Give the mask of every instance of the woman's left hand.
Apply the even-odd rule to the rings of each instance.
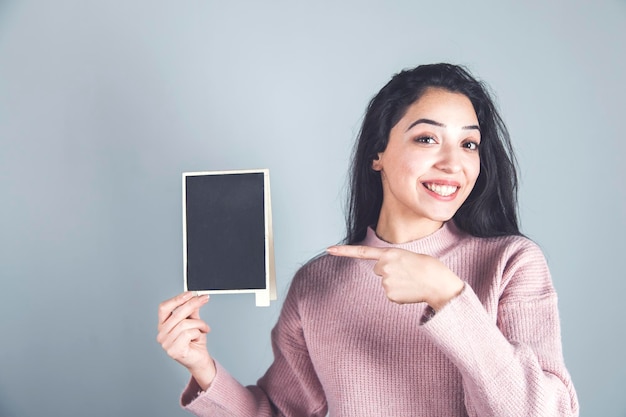
[[[436,312],[462,291],[464,284],[462,280],[441,262],[432,256],[414,253],[403,249],[395,248],[381,248],[353,245],[340,245],[329,247],[327,251],[330,255],[375,260],[373,272],[382,278],[382,285],[388,299],[399,304],[427,302]]]

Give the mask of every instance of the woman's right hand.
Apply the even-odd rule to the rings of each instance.
[[[206,323],[200,319],[199,310],[209,299],[208,295],[194,296],[193,292],[189,291],[178,295],[161,303],[158,310],[158,331],[157,340],[169,356],[187,368],[202,389],[206,390],[214,379],[216,372],[215,364],[207,349],[206,336],[210,329]]]

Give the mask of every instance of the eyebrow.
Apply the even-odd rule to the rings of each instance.
[[[408,128],[406,130],[407,132],[411,129],[418,124],[424,123],[440,127],[446,128],[447,126],[444,124],[430,119],[422,118],[417,120],[410,124]],[[477,125],[467,125],[469,126],[464,126],[460,129],[467,130],[478,130],[480,133],[480,127]]]

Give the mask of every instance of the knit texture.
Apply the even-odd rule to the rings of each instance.
[[[434,234],[410,243],[394,245],[384,242],[370,229],[363,244],[376,247],[396,247],[436,257],[465,281],[464,291],[435,314],[425,303],[400,305],[387,300],[381,285],[381,279],[372,272],[374,261],[322,255],[303,266],[294,277],[272,336],[275,361],[255,386],[243,387],[218,364],[218,373],[210,388],[203,393],[192,378],[180,400],[186,409],[199,416],[301,416],[364,417],[385,416],[428,417],[456,416],[487,417],[578,416],[577,396],[563,361],[556,295],[544,256],[535,243],[523,237],[475,238],[461,231],[450,221]]]

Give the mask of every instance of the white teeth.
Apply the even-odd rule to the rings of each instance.
[[[452,194],[456,191],[458,187],[454,186],[447,185],[443,185],[428,183],[424,184],[428,189],[437,194],[441,196],[448,196]]]

